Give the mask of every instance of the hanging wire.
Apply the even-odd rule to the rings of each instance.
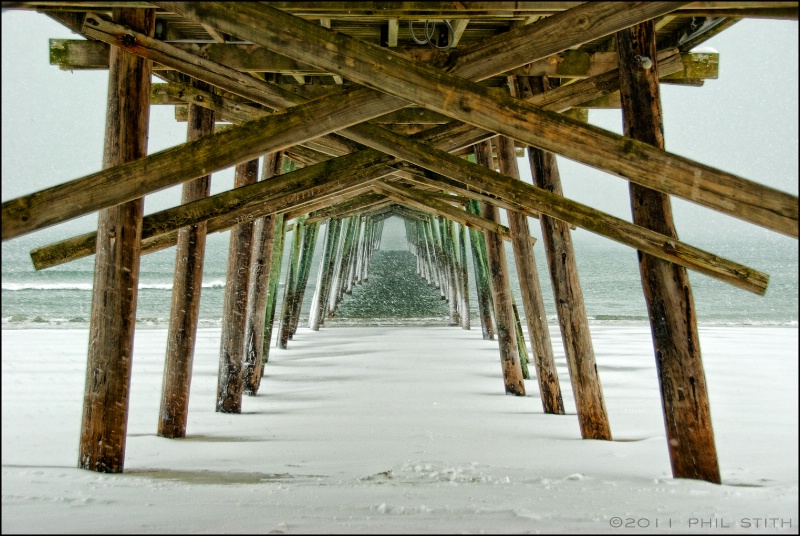
[[[424,33],[425,39],[419,39],[415,34],[413,26],[413,21],[409,20],[408,23],[411,36],[415,43],[421,45],[427,44],[439,50],[446,50],[452,47],[454,35],[454,31],[451,24],[448,19],[443,21],[448,31],[448,43],[444,46],[437,46],[432,40],[437,22],[426,20],[424,24]]]

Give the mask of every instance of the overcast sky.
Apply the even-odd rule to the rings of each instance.
[[[793,194],[798,195],[798,21],[746,20],[742,21],[702,45],[720,52],[720,79],[707,81],[703,87],[661,85],[667,150]],[[101,170],[108,75],[106,71],[63,71],[49,64],[48,38],[80,38],[44,15],[33,12],[10,10],[2,12],[2,197],[4,201]],[[781,245],[797,248],[797,242],[681,200],[673,200],[679,237],[698,245],[709,244],[711,235],[724,239],[743,237],[749,240],[770,239]],[[559,165],[566,196],[630,221],[627,181],[560,158]],[[171,106],[153,106],[148,151],[155,152],[185,141],[186,123],[176,123]],[[95,229],[96,214],[31,235],[41,237],[41,244]],[[618,110],[591,112],[590,122],[621,134],[621,116]],[[177,187],[146,200],[145,212],[159,210],[178,203]],[[211,186],[215,193],[232,187],[231,170],[215,174]],[[578,239],[584,239],[588,233],[578,232]],[[539,226],[532,226],[535,235]]]

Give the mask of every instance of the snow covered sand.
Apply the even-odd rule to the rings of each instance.
[[[592,333],[614,441],[581,441],[557,327],[552,331],[568,416],[543,415],[534,379],[527,382],[528,397],[504,396],[496,341],[482,341],[479,329],[378,327],[299,329],[287,350],[273,349],[259,397],[245,397],[243,415],[227,415],[214,412],[220,329],[201,329],[195,361],[187,439],[169,440],[155,436],[166,335],[165,329],[137,329],[124,475],[99,474],[76,469],[88,330],[2,330],[2,532],[119,533],[143,532],[362,533],[597,532],[798,533],[798,328],[708,327],[700,329],[723,485],[671,478],[649,332],[646,326],[592,325]]]

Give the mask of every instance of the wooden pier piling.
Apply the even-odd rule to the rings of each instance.
[[[133,349],[139,269],[143,199],[136,199],[101,211],[99,215],[89,335],[89,342],[78,467],[108,474],[123,472],[126,439],[131,367]],[[146,156],[147,151],[150,87],[152,63],[114,48],[110,56],[107,112],[103,162],[105,170]],[[154,31],[155,9],[114,9],[113,20],[149,35]]]
[[[511,298],[511,293],[508,273],[502,241],[497,234],[490,231],[485,231],[487,254],[495,314],[495,322],[500,351],[500,359],[506,393],[524,397],[526,393],[521,367]],[[475,155],[477,163],[485,167],[493,167],[492,158],[492,147],[490,142],[484,142],[475,146]],[[499,222],[499,214],[497,208],[488,203],[482,203],[481,210],[482,216],[492,221]]]
[[[206,239],[206,221],[179,229],[175,266],[161,402],[157,431],[158,436],[173,438],[185,437],[188,415],[188,407],[196,333],[199,316],[201,291]],[[196,105],[189,105],[187,141],[214,133],[215,112]],[[183,185],[182,204],[210,195],[210,174]],[[206,83],[194,80],[191,86],[208,91],[213,90]]]
[[[610,426],[598,373],[582,291],[580,284],[569,225],[564,222],[542,214],[540,221],[557,313],[578,415],[581,434],[584,439],[611,439]],[[557,195],[563,195],[555,155],[533,147],[527,147],[534,185]],[[514,91],[517,97],[540,94],[546,90],[545,81],[541,79],[515,77]]]
[[[254,223],[252,218],[244,217],[241,223],[231,230],[227,273],[222,318],[216,411],[224,413],[240,413],[242,405],[245,327]],[[257,182],[259,163],[258,158],[236,166],[234,181],[234,188],[243,187]]]
[[[507,211],[509,225],[523,306],[534,358],[534,362],[544,413],[563,414],[564,410],[561,392],[539,278],[531,242],[527,216],[514,211]],[[496,138],[498,162],[502,173],[517,180],[521,180],[516,159],[514,141],[504,136]]]
[[[276,215],[269,215],[258,219],[254,222],[252,253],[250,268],[244,340],[244,354],[243,387],[244,393],[253,396],[257,394],[264,360],[263,355],[266,316],[268,312],[268,302],[272,267],[271,262],[276,238],[274,234]],[[283,166],[283,153],[269,153],[263,157],[262,170],[262,182],[280,174]]]
[[[720,476],[698,334],[696,316],[690,282],[685,268],[639,252],[638,256],[643,288],[651,326],[671,464],[674,477],[698,479],[720,484]],[[625,135],[652,145],[664,149],[663,124],[658,79],[654,27],[651,21],[617,32],[620,85]],[[637,184],[630,184],[630,195],[634,222],[677,239],[669,196]],[[650,59],[652,66],[648,69],[642,58]]]

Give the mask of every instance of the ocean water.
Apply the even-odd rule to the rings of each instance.
[[[766,296],[758,296],[697,273],[689,272],[700,325],[751,325],[798,326],[798,254],[797,241],[776,240],[742,241],[698,246],[769,274],[770,282]],[[28,254],[34,243],[28,236],[2,244],[2,329],[41,327],[88,327],[94,256],[40,271],[34,271]],[[415,272],[415,260],[407,250],[403,224],[393,218],[385,227],[380,251],[375,254],[369,281],[356,287],[343,301],[335,317],[326,321],[326,325],[448,325],[448,308],[438,290],[426,284]],[[575,251],[587,313],[591,323],[646,323],[647,319],[635,250],[601,238],[575,240]],[[175,251],[170,249],[143,256],[141,264],[137,314],[137,327],[164,327],[169,316]],[[200,325],[208,327],[220,325],[222,315],[229,233],[209,235],[201,301]],[[557,321],[544,250],[540,240],[534,248],[548,319],[552,324]],[[321,232],[301,313],[301,325],[307,325],[322,246]],[[512,251],[507,245],[506,250],[514,294],[520,313],[524,316]],[[472,326],[479,330],[471,257],[469,263]],[[279,292],[280,307],[286,270],[284,265]]]

